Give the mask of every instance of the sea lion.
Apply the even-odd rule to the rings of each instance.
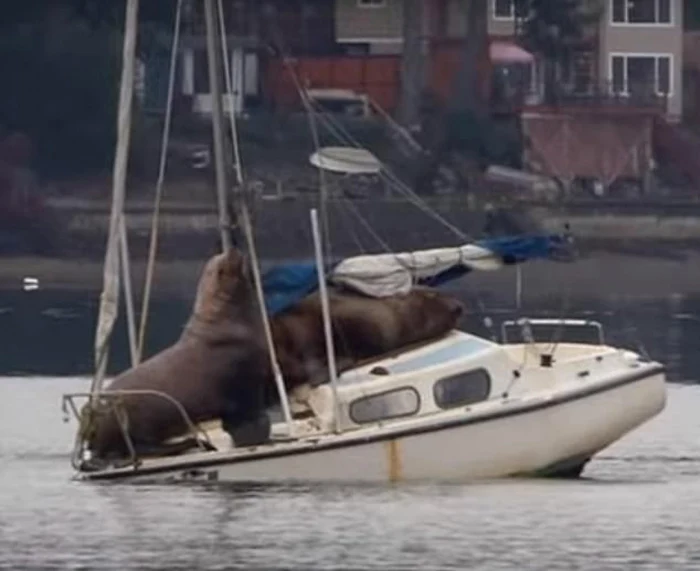
[[[361,361],[377,357],[408,345],[440,337],[455,327],[463,311],[463,306],[455,299],[428,288],[420,287],[407,293],[381,298],[372,298],[360,294],[343,292],[333,289],[329,290],[329,302],[338,372],[350,369]],[[271,319],[271,328],[278,360],[288,392],[305,383],[315,386],[329,381],[320,295],[313,293],[295,306]],[[268,392],[266,401],[275,401],[276,391]]]
[[[261,410],[268,356],[263,341],[258,310],[242,256],[239,251],[232,249],[227,252],[213,256],[206,264],[199,282],[191,316],[177,342],[158,354],[115,377],[104,393],[117,390],[158,390],[181,402],[193,423],[223,417],[235,423],[250,420]],[[185,433],[187,428],[180,413],[173,404],[159,396],[123,396],[123,407],[128,415],[129,434],[137,451],[152,449],[168,437]],[[95,417],[88,441],[93,455],[100,457],[125,454],[126,446],[114,413],[103,409]]]

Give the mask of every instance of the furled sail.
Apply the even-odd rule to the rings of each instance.
[[[460,246],[391,254],[365,255],[346,258],[330,264],[327,281],[372,297],[383,297],[407,292],[415,285],[439,286],[474,270],[493,270],[534,259],[547,259],[556,257],[569,243],[567,236],[555,235],[526,235],[522,236],[491,238]],[[318,285],[316,267],[313,262],[297,262],[278,265],[267,271],[263,278],[263,286],[268,312],[273,315],[288,309],[315,290]]]

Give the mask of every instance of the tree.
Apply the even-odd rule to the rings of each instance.
[[[684,0],[684,27],[688,30],[700,30],[700,3],[696,0]]]
[[[101,169],[109,166],[115,137],[118,85],[125,4],[124,0],[105,2],[101,0],[28,0],[24,2],[7,2],[0,23],[0,75],[11,80],[11,85],[0,91],[0,129],[25,133],[30,137],[37,151],[37,166],[43,174],[56,175],[83,174],[92,169]],[[145,53],[159,38],[159,30],[171,30],[175,12],[175,1],[143,1],[140,13],[140,52]]]
[[[514,0],[516,14],[523,14],[520,24],[520,32],[523,43],[529,50],[542,56],[544,69],[544,101],[551,104],[556,101],[557,83],[557,69],[570,59],[573,48],[583,37],[588,26],[599,21],[602,13],[600,2],[593,0]]]
[[[424,0],[404,0],[403,5],[403,47],[401,65],[401,89],[398,114],[399,122],[405,127],[411,129],[418,123],[421,100],[425,85],[426,71],[426,50],[424,44],[424,35],[423,31],[424,19]]]
[[[464,187],[478,186],[480,171],[486,162],[490,117],[483,82],[483,65],[488,57],[488,8],[490,0],[462,0],[462,9],[465,19],[465,41],[459,68],[453,80],[452,93],[445,110],[436,117],[425,116],[422,131],[427,154],[419,170],[416,185],[418,189],[429,190],[441,166],[449,165],[458,185]]]
[[[476,115],[482,115],[487,107],[482,86],[481,64],[488,55],[488,8],[491,0],[463,0],[463,5],[465,17],[466,39],[462,56],[461,65],[453,86],[453,92],[450,104],[450,109],[470,112]]]

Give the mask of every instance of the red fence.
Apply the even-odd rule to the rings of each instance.
[[[279,108],[286,109],[297,108],[300,102],[292,73],[305,88],[330,88],[347,89],[367,95],[385,110],[392,111],[396,108],[400,90],[400,75],[401,58],[397,55],[305,57],[290,59],[285,63],[280,57],[267,59],[264,77],[264,93],[269,102]],[[442,100],[449,96],[454,78],[461,64],[461,48],[457,44],[432,48],[428,82],[430,90]],[[480,68],[481,82],[483,93],[487,95],[490,67],[483,59]]]

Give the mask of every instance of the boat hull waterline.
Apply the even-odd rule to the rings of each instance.
[[[205,482],[236,483],[375,483],[423,481],[460,482],[521,476],[555,476],[578,475],[586,462],[598,453],[662,411],[666,402],[666,379],[664,367],[657,363],[647,363],[622,375],[559,394],[534,394],[512,399],[499,399],[457,411],[448,419],[388,423],[346,433],[325,435],[223,452],[198,452],[170,458],[146,459],[138,466],[79,473],[77,479],[97,481],[124,481],[144,483]]]

